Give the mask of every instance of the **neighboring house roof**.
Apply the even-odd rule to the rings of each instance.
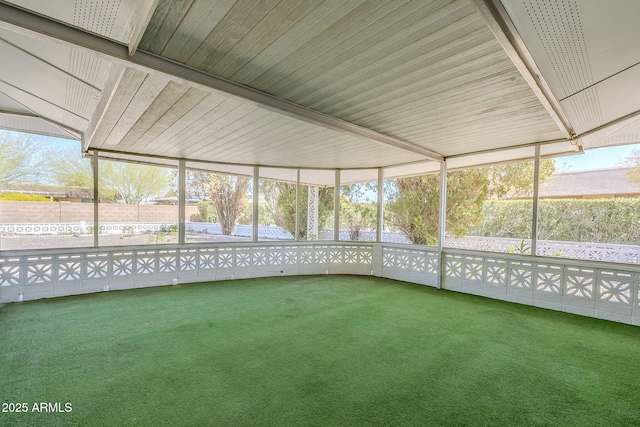
[[[11,183],[0,186],[0,193],[10,193],[33,194],[46,197],[67,198],[93,198],[93,190],[84,188],[46,185],[42,184],[21,184]]]
[[[630,180],[627,174],[631,168],[622,168],[600,169],[581,171],[557,173],[552,176],[540,184],[539,193],[539,198],[584,197],[628,197],[640,195],[640,183],[635,183]]]

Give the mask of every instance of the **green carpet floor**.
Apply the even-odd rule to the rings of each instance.
[[[399,426],[640,426],[640,328],[382,279],[345,276],[301,276],[243,280],[115,292],[12,304],[0,308],[0,399],[6,411],[9,403],[28,403],[28,413],[0,413],[0,425],[173,426],[331,426],[362,425]],[[32,413],[34,402],[71,404],[71,412]]]

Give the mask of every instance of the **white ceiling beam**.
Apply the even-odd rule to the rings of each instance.
[[[259,91],[203,72],[140,50],[129,56],[128,47],[117,43],[15,7],[5,3],[0,3],[0,25],[12,30],[22,32],[32,36],[36,35],[72,45],[102,56],[111,61],[136,68],[147,73],[160,73],[170,76],[173,80],[205,90],[215,90],[282,114],[313,124],[368,140],[402,149],[444,163],[444,157],[440,154],[420,146],[372,130],[273,96]]]
[[[77,131],[71,129],[57,122],[37,115],[33,113],[26,113],[10,111],[0,110],[0,123],[3,117],[8,117],[25,118],[43,121],[55,127],[62,132],[59,134],[48,133],[44,136],[51,136],[61,138],[63,134],[70,138],[77,140],[80,140],[81,134]],[[33,131],[25,129],[11,128],[1,125],[2,129],[28,133],[33,133]]]
[[[98,91],[101,90],[89,82],[55,65],[51,62],[46,60],[41,57],[34,54],[8,41],[1,37],[0,38],[0,43],[4,43],[9,46],[15,51],[20,52],[25,55],[40,63],[52,68],[58,71],[71,79],[78,82],[94,91]]]
[[[134,55],[152,17],[158,4],[159,0],[145,0],[140,7],[138,13],[141,15],[139,20],[135,21],[134,22],[132,33],[128,45],[129,55]]]
[[[640,111],[636,111],[621,117],[599,126],[588,131],[583,132],[580,136],[580,138],[584,138],[590,136],[599,132],[606,131],[615,126],[628,120],[640,117]]]
[[[64,130],[78,140],[81,131],[72,127],[50,118],[38,112],[37,109],[29,105],[29,101],[34,101],[40,104],[41,108],[44,105],[58,110],[58,112],[65,112],[70,115],[86,121],[86,119],[76,115],[72,112],[30,93],[5,82],[0,79],[0,93],[12,101],[22,106],[36,116],[43,119],[52,124]],[[14,93],[13,95],[8,93],[7,89],[13,89]],[[18,95],[23,98],[27,97],[27,100],[19,99],[14,95]],[[3,90],[3,85],[5,86]]]
[[[122,77],[125,73],[126,67],[116,64],[112,64],[107,81],[102,92],[94,114],[89,123],[83,137],[83,144],[82,148],[83,152],[88,151],[90,143],[100,122],[104,119],[107,109],[113,97],[115,92],[121,81]]]
[[[556,99],[542,75],[535,62],[502,4],[499,0],[471,0],[500,44],[541,103],[567,139],[575,139],[576,135],[569,121],[563,111],[558,100]]]

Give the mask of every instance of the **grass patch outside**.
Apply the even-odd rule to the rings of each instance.
[[[0,402],[20,402],[51,402],[72,403],[71,413],[0,413],[0,425],[195,425],[297,425],[572,426],[638,425],[640,421],[640,328],[385,279],[353,276],[294,276],[207,283],[123,291],[11,304],[0,308]]]

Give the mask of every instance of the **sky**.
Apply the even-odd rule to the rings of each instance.
[[[628,145],[626,146],[608,147],[589,150],[585,150],[584,154],[556,158],[556,167],[558,171],[576,171],[618,167],[623,159],[638,145]]]

